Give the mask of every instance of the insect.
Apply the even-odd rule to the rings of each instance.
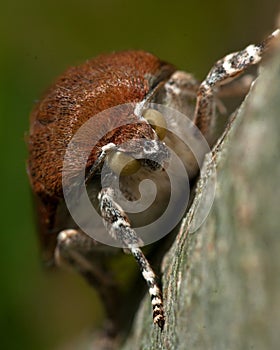
[[[104,246],[83,232],[70,216],[64,201],[62,181],[63,163],[68,144],[80,127],[91,118],[94,118],[94,128],[89,131],[93,137],[114,119],[120,120],[129,118],[129,122],[103,136],[90,152],[85,169],[86,186],[93,189],[93,195],[98,204],[108,235],[121,241],[124,248],[132,254],[136,261],[148,286],[153,312],[153,322],[163,329],[165,321],[164,307],[161,291],[154,272],[138,244],[139,240],[130,222],[130,218],[118,203],[116,194],[110,183],[100,186],[101,169],[105,162],[114,174],[118,174],[121,189],[129,200],[137,199],[136,182],[148,175],[156,177],[158,173],[164,171],[163,163],[169,157],[165,145],[167,141],[176,149],[177,141],[168,133],[165,118],[158,110],[145,107],[147,102],[154,102],[171,107],[187,115],[193,115],[193,123],[208,140],[211,136],[211,126],[215,113],[217,98],[221,88],[241,74],[250,66],[258,63],[274,38],[280,34],[278,29],[259,45],[250,45],[241,51],[228,55],[216,62],[203,82],[199,82],[190,74],[178,70],[172,65],[162,61],[150,53],[139,51],[129,51],[99,56],[77,67],[71,67],[63,75],[58,78],[32,112],[30,122],[28,172],[35,198],[40,236],[44,260],[50,264],[60,265],[67,264],[72,266],[92,285],[97,288],[104,302],[108,317],[114,321],[118,318],[115,311],[114,303],[118,293],[117,287],[108,272],[104,258]],[[135,108],[125,107],[116,115],[109,112],[102,120],[98,118],[99,113],[127,103],[132,103]],[[192,177],[198,173],[197,165],[193,164],[187,154],[183,160]],[[159,202],[169,200],[163,184],[159,183],[160,191]],[[134,144],[133,152],[122,145],[129,140]],[[86,148],[88,143],[81,141],[77,147]],[[177,128],[181,129],[185,126],[183,120]],[[73,170],[76,166],[75,159],[72,160]],[[150,212],[157,211],[158,203]],[[139,143],[139,139],[144,140],[144,144]],[[108,247],[109,252],[116,249]]]

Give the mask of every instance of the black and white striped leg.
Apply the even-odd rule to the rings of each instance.
[[[194,118],[194,122],[204,135],[209,134],[209,129],[214,112],[215,114],[214,107],[214,96],[216,88],[229,82],[244,72],[247,68],[260,62],[264,53],[268,48],[273,40],[280,35],[280,30],[277,30],[261,43],[257,45],[250,45],[243,50],[228,55],[216,62],[216,63],[210,71],[205,79],[201,84],[198,91]]]
[[[114,200],[114,190],[110,188],[105,188],[100,191],[98,198],[99,198],[101,215],[102,215],[104,223],[110,235],[114,238],[122,243],[124,247],[128,249],[134,257],[149,288],[149,293],[151,297],[151,301],[153,310],[153,322],[163,329],[165,321],[164,310],[161,290],[158,285],[156,280],[156,276],[148,261],[139,247],[141,241],[137,236],[136,232],[132,229],[128,218],[123,210]]]
[[[164,310],[161,289],[157,286],[156,276],[140,248],[131,248],[131,252],[137,262],[139,266],[143,276],[149,288],[149,294],[150,294],[153,311],[153,319],[154,323],[158,325],[162,330],[165,322]]]

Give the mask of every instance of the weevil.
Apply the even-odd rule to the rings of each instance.
[[[70,264],[98,290],[104,302],[109,317],[114,320],[114,303],[112,290],[117,292],[117,287],[105,270],[102,259],[103,245],[83,232],[70,216],[64,201],[62,178],[64,157],[69,143],[80,127],[90,119],[94,118],[94,127],[90,131],[90,136],[95,137],[115,119],[130,121],[103,136],[89,153],[85,169],[85,186],[95,188],[94,195],[108,235],[121,242],[126,251],[130,252],[136,261],[148,286],[153,312],[153,322],[163,329],[165,321],[164,305],[161,291],[154,272],[142,251],[137,234],[131,224],[129,217],[118,202],[114,188],[110,188],[110,183],[100,184],[101,169],[105,163],[119,178],[121,190],[129,200],[138,199],[136,183],[149,174],[156,179],[158,173],[164,171],[163,163],[168,159],[168,152],[164,144],[169,142],[173,148],[178,150],[177,140],[168,133],[165,118],[158,110],[145,107],[147,102],[153,102],[175,109],[188,116],[192,115],[193,123],[209,141],[220,89],[245,71],[248,67],[258,63],[274,38],[280,34],[278,29],[260,44],[250,45],[241,51],[230,54],[217,61],[204,80],[200,83],[190,74],[177,70],[173,65],[163,61],[151,54],[143,51],[130,51],[101,55],[79,66],[70,68],[58,78],[35,107],[31,115],[28,145],[29,149],[28,172],[36,204],[39,230],[44,260],[51,264],[59,265]],[[156,212],[160,202],[168,200],[169,193],[165,189],[165,184],[159,183],[159,202],[150,210]],[[190,157],[182,155],[183,161],[190,173],[190,177],[194,177],[198,171],[197,164],[190,161]],[[104,118],[98,118],[100,113],[120,105],[126,105],[116,114],[107,112]],[[135,145],[133,152],[127,150],[123,145],[130,141]],[[78,148],[88,147],[87,142],[80,141]],[[184,120],[176,126],[181,131],[184,127]],[[126,107],[129,102],[136,108]],[[76,169],[75,158],[71,164]],[[140,144],[140,139],[145,141]]]

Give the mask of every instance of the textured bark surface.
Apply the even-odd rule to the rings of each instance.
[[[244,349],[248,350],[279,349],[280,339],[280,216],[279,212],[280,202],[280,137],[280,54],[266,65],[248,97],[229,127],[216,146],[212,157],[208,156],[193,204],[170,251],[166,255],[162,265],[163,279],[163,291],[166,309],[166,324],[163,332],[151,324],[151,308],[148,294],[143,301],[136,316],[131,334],[122,347],[123,350],[138,349],[172,349],[176,350],[195,349]],[[194,233],[188,233],[193,221],[200,215],[197,209],[200,199],[204,203],[207,199],[207,195],[215,180],[215,170],[217,175],[215,200],[210,213],[203,225]]]

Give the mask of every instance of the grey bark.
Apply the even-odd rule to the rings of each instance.
[[[246,99],[215,146],[211,155],[207,155],[197,187],[193,203],[182,223],[174,243],[163,259],[162,268],[163,294],[166,312],[166,323],[163,331],[152,325],[151,306],[148,294],[141,303],[133,324],[132,329],[121,350],[238,350],[273,350],[280,349],[280,151],[280,51],[261,71],[257,81]],[[118,339],[112,341],[99,334],[79,340],[63,349],[118,349]],[[215,183],[216,185],[215,199],[208,217],[200,228],[192,234],[189,230],[201,216],[201,210],[207,201]]]
[[[151,324],[151,307],[148,295],[143,301],[136,316],[131,334],[121,350],[140,349],[174,349],[178,350],[193,349],[245,349],[263,350],[268,349],[279,349],[280,344],[280,183],[280,54],[266,65],[248,97],[215,147],[212,156],[208,155],[201,176],[193,204],[182,224],[180,231],[172,247],[163,260],[162,269],[163,294],[166,308],[166,324],[163,332]],[[194,233],[189,233],[189,229],[199,213],[198,209],[200,200],[204,203],[215,180],[216,182],[216,196],[210,213],[203,225]]]

